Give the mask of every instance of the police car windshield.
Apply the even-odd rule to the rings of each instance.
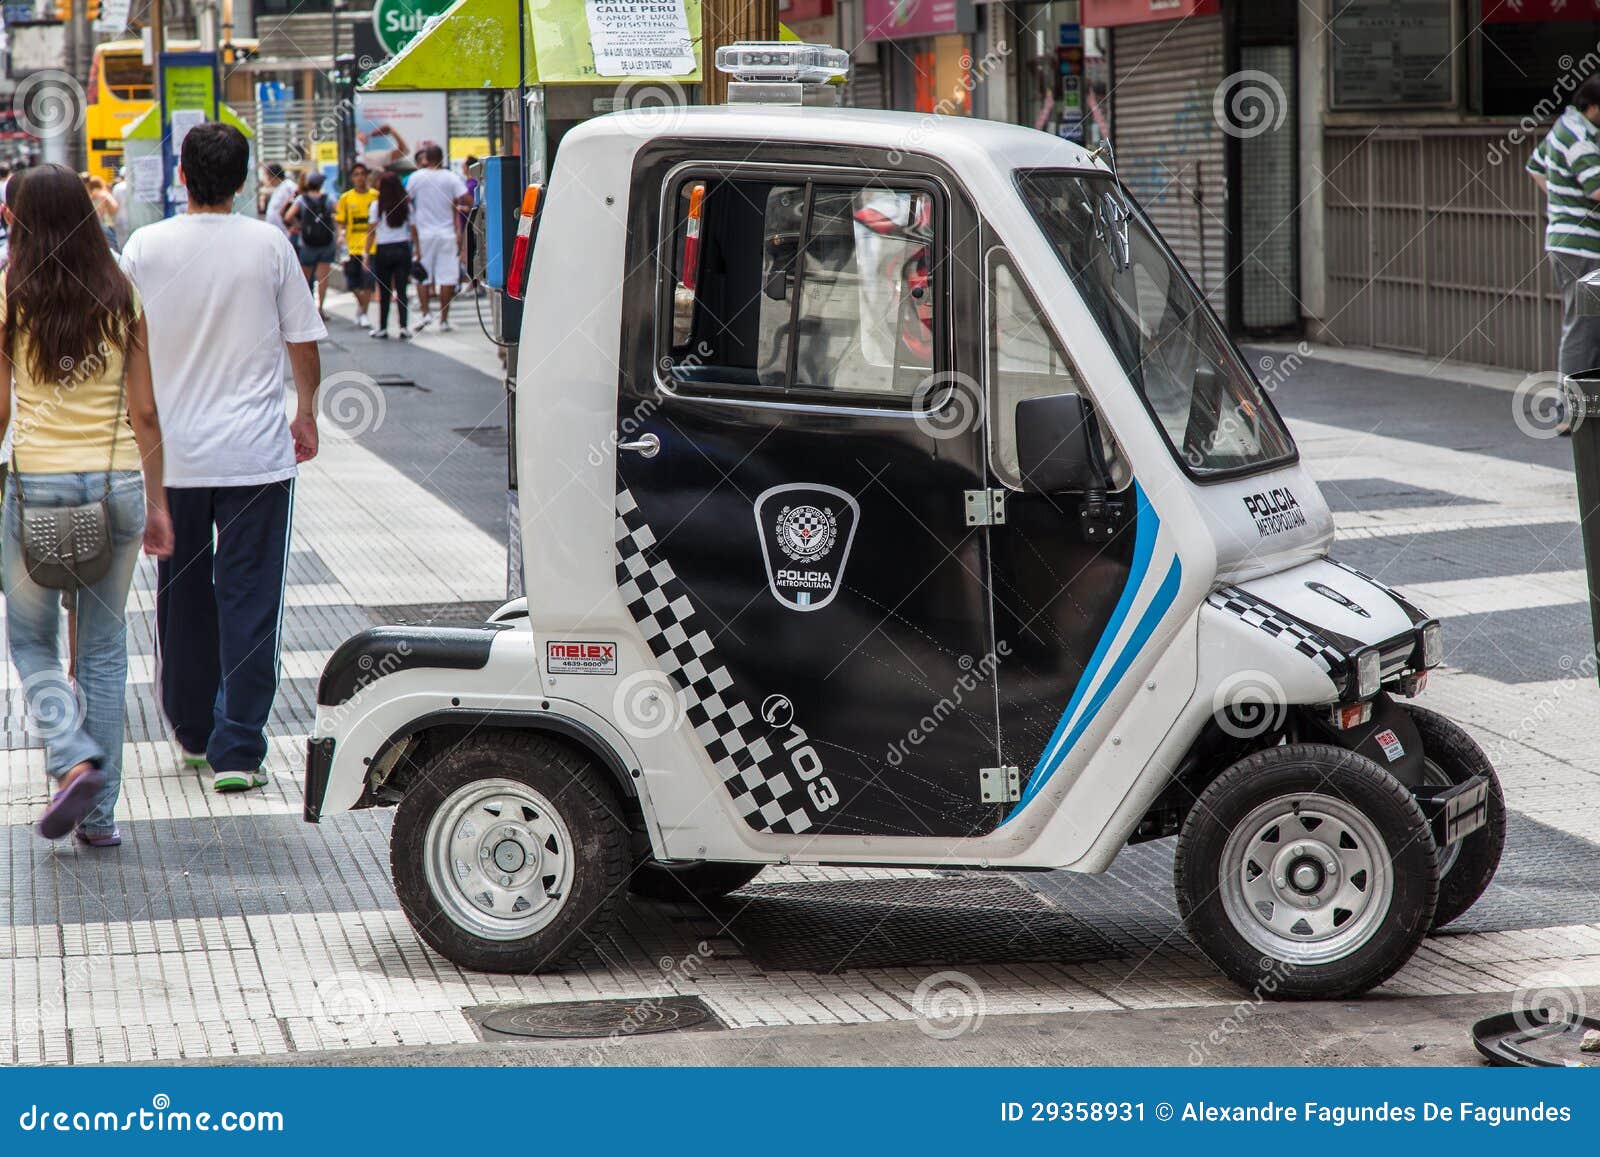
[[[1018,173],[1018,188],[1116,356],[1182,462],[1196,477],[1259,468],[1293,457],[1294,444],[1266,395],[1222,330],[1218,320],[1144,216],[1121,197],[1111,177],[1036,170]]]

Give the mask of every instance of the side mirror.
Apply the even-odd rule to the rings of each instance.
[[[1106,490],[1107,480],[1097,430],[1089,403],[1078,393],[1065,393],[1024,399],[1016,404],[1015,419],[1019,469],[1025,489],[1038,493],[1083,493]]]

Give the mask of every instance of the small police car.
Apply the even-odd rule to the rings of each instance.
[[[971,119],[825,107],[841,53],[809,46],[740,45],[722,52],[737,80],[730,105],[612,113],[568,133],[536,212],[514,405],[526,595],[477,628],[377,628],[348,640],[326,665],[306,770],[306,819],[393,804],[392,869],[400,902],[423,939],[463,967],[508,971],[559,968],[614,917],[628,892],[705,900],[741,887],[769,863],[1104,871],[1129,843],[1176,836],[1175,889],[1186,931],[1223,973],[1285,997],[1340,997],[1372,988],[1401,968],[1428,932],[1460,916],[1490,884],[1504,843],[1505,809],[1493,766],[1460,726],[1412,703],[1441,657],[1440,625],[1391,588],[1329,558],[1334,522],[1268,395],[1193,283],[1101,155],[1027,128]]]

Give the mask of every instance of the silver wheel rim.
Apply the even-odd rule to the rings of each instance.
[[[1256,950],[1277,960],[1303,965],[1323,964],[1346,957],[1368,942],[1384,922],[1392,900],[1393,876],[1386,847],[1374,823],[1363,813],[1344,801],[1319,793],[1280,796],[1259,806],[1235,826],[1224,847],[1219,868],[1219,890],[1227,916],[1237,932]]]
[[[484,779],[456,790],[433,812],[424,837],[425,872],[429,889],[448,918],[466,931],[486,940],[509,941],[524,938],[547,926],[561,910],[570,891],[574,869],[571,838],[562,817],[544,796],[521,782],[507,779]]]
[[[1424,755],[1423,774],[1426,785],[1438,787],[1453,787],[1453,780],[1433,761]],[[1441,881],[1455,865],[1461,853],[1462,841],[1458,840],[1440,849],[1439,872]]]

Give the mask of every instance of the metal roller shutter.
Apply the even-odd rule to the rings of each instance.
[[[886,107],[882,66],[879,62],[867,63],[853,63],[847,80],[843,103],[850,107],[880,109]]]
[[[1223,289],[1226,270],[1226,230],[1225,137],[1213,114],[1213,99],[1225,76],[1222,17],[1213,16],[1118,27],[1113,38],[1111,107],[1113,139],[1119,173],[1219,313],[1224,309]]]

